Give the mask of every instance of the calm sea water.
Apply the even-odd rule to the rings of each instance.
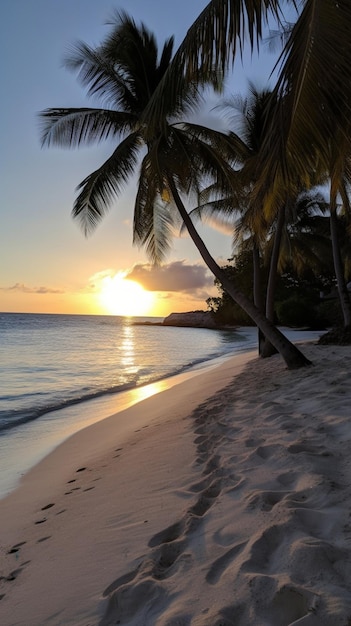
[[[233,331],[213,331],[205,329],[197,329],[135,325],[135,321],[148,321],[148,318],[128,318],[105,316],[11,314],[0,314],[0,432],[37,418],[46,413],[96,397],[129,389],[178,373],[204,361],[245,348],[250,340],[247,334]]]
[[[136,325],[141,321],[162,321],[155,318],[128,318],[104,316],[13,314],[0,314],[0,497],[13,488],[21,475],[67,437],[86,425],[124,408],[142,397],[142,392],[148,393],[148,384],[196,368],[203,367],[218,357],[230,356],[257,347],[257,331],[253,328],[223,331],[200,329]],[[131,400],[133,388],[137,399]]]
[[[16,486],[20,477],[63,440],[91,423],[126,407],[148,394],[150,383],[204,365],[213,359],[245,350],[256,343],[254,329],[243,332],[182,328],[136,325],[140,321],[161,321],[162,318],[128,318],[105,316],[13,314],[0,314],[0,498]]]

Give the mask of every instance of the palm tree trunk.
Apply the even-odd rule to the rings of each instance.
[[[344,327],[351,326],[351,305],[344,275],[344,271],[338,238],[338,221],[336,207],[330,206],[330,229],[332,245],[334,268],[337,284],[339,298],[344,320]]]
[[[285,220],[285,207],[283,207],[279,210],[274,239],[272,253],[270,261],[270,269],[267,287],[266,304],[266,316],[273,324],[275,317],[275,312],[274,308],[276,287],[278,270],[278,265],[282,236]]]
[[[281,355],[289,369],[296,369],[311,364],[309,360],[299,351],[297,347],[288,340],[263,314],[227,277],[225,273],[212,257],[193,224],[178,193],[176,186],[171,176],[168,176],[168,184],[175,203],[191,237],[206,265],[221,283],[223,287],[236,303],[248,314],[258,327]]]
[[[261,275],[260,254],[259,247],[255,241],[253,247],[253,289],[254,303],[257,308],[262,312],[264,311],[264,306],[262,294],[262,279]],[[258,330],[258,352],[261,357],[263,347],[265,342],[265,338],[259,327]]]
[[[262,282],[261,273],[260,254],[259,247],[256,242],[254,242],[253,249],[253,287],[254,303],[257,308],[263,312],[264,308],[264,304],[262,294]]]
[[[266,316],[273,324],[275,319],[275,312],[274,308],[276,287],[278,269],[278,265],[282,236],[285,220],[285,208],[283,207],[279,210],[274,238],[273,247],[270,262],[270,268],[267,287],[266,302]],[[273,355],[276,351],[274,345],[266,338],[261,351],[262,358],[267,358]]]

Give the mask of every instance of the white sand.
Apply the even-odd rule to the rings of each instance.
[[[26,476],[20,488],[0,503],[1,558],[0,573],[0,626],[113,626],[287,626],[293,624],[308,626],[351,626],[351,372],[350,347],[306,346],[302,349],[316,366],[288,372],[279,355],[262,362],[252,353],[232,359],[216,368],[192,378],[80,432],[60,446]]]

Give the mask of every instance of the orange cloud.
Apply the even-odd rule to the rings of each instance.
[[[144,288],[150,291],[179,292],[190,292],[207,287],[213,286],[214,279],[205,266],[194,264],[188,264],[183,261],[178,261],[160,266],[154,266],[150,264],[136,264],[126,276],[129,280],[134,280],[142,284]]]

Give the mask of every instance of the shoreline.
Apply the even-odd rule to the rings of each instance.
[[[149,389],[153,393],[177,383],[185,377],[200,374],[204,369],[214,367],[224,359],[257,349],[256,344],[256,329],[252,327],[240,327],[239,332],[242,336],[242,341],[239,340],[236,353],[223,352],[215,356],[186,365],[179,370],[142,385],[109,393],[98,393],[95,397],[83,398],[56,409],[46,411],[38,417],[13,426],[8,430],[3,430],[0,437],[0,500],[13,490],[26,472],[70,436],[89,425],[137,403],[147,395]],[[295,344],[301,340],[313,340],[317,333],[287,329],[282,329]]]
[[[304,345],[303,349],[315,365],[311,368],[289,372],[278,355],[262,362],[253,352],[240,355],[122,411],[126,419],[116,422],[116,414],[78,432],[51,453],[26,475],[18,489],[0,502],[1,535],[0,610],[7,626],[108,626],[117,623],[133,626],[212,626],[220,621],[227,625],[267,624],[274,626],[297,623],[309,626],[348,626],[351,615],[351,552],[350,535],[351,481],[349,408],[351,404],[349,347]]]
[[[76,402],[66,407],[45,413],[36,420],[32,420],[14,427],[11,434],[16,433],[15,437],[11,436],[11,450],[6,445],[6,436],[0,440],[0,501],[16,489],[25,475],[42,460],[73,435],[94,424],[118,414],[151,396],[158,394],[186,380],[198,375],[242,354],[250,353],[253,349],[249,347],[233,356],[224,353],[211,359],[202,361],[182,371],[146,384],[110,394],[103,394],[97,397]],[[12,458],[17,458],[16,469],[11,469],[11,463]],[[26,450],[23,449],[23,436],[26,442]]]

